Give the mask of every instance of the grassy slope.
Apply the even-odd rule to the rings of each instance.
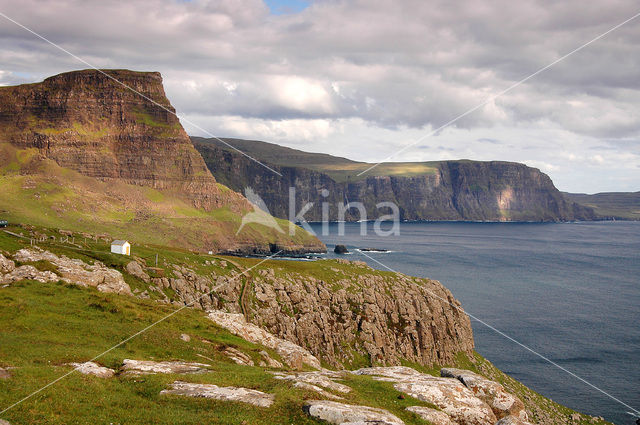
[[[222,208],[208,212],[195,208],[181,199],[177,194],[115,182],[105,183],[58,166],[53,161],[39,159],[35,149],[19,150],[2,143],[0,149],[0,216],[13,222],[27,222],[43,226],[88,232],[93,234],[106,233],[115,238],[129,239],[133,242],[164,245],[214,251],[234,245],[251,245],[258,242],[268,247],[268,242],[277,242],[285,246],[290,244],[313,245],[319,244],[317,240],[300,228],[295,227],[296,233],[292,238],[260,224],[250,223],[236,236],[244,212]],[[280,227],[288,231],[288,221],[278,220]],[[230,190],[222,186],[221,190]]]
[[[381,164],[367,173],[365,177],[356,175],[368,168],[373,164],[354,161],[345,158],[319,153],[309,153],[265,142],[236,139],[222,139],[232,146],[261,161],[282,166],[296,166],[306,168],[325,173],[337,182],[356,181],[372,176],[413,176],[436,173],[438,162],[394,162]],[[194,142],[212,143],[224,149],[233,150],[215,139],[205,139],[197,137],[193,137]]]
[[[640,220],[640,192],[609,192],[607,193],[600,193],[591,195],[585,194],[564,193],[571,201],[593,208],[599,217],[621,219]]]
[[[179,376],[159,375],[136,378],[121,376],[108,380],[73,374],[2,416],[14,424],[85,423],[150,423],[169,424],[206,423],[297,424],[314,423],[301,412],[304,398],[318,398],[317,394],[293,388],[289,383],[273,379],[263,368],[236,365],[220,354],[220,348],[230,344],[257,359],[261,347],[235,337],[206,319],[200,310],[185,309],[99,359],[102,365],[117,368],[124,358],[159,360],[183,360],[209,363],[214,367],[208,374]],[[64,363],[88,360],[176,309],[153,301],[101,293],[91,289],[81,289],[72,285],[23,282],[0,289],[0,367],[15,367],[11,380],[0,380],[0,410],[70,370]],[[159,396],[159,392],[175,379],[254,388],[276,394],[276,404],[267,410],[236,403]],[[154,263],[155,253],[160,254],[160,263],[180,264],[202,273],[229,274],[256,265],[257,259],[201,255],[169,248],[134,246],[134,254],[146,258],[149,265]],[[410,405],[427,405],[409,397],[399,399],[391,384],[373,381],[370,377],[349,376],[345,382],[355,390],[345,398],[347,402],[385,408],[400,417],[408,424],[426,424],[403,408]],[[472,360],[461,354],[454,366],[474,370],[500,382],[523,399],[536,418],[552,417],[561,419],[552,422],[561,423],[574,412],[543,397],[504,374],[479,355]],[[132,289],[145,290],[145,284],[124,271],[130,258],[109,253],[107,244],[89,241],[85,250],[66,244],[48,242],[41,245],[52,252],[89,262],[97,259],[121,271]],[[356,275],[364,272],[360,267],[334,261],[302,262],[273,260],[260,264],[258,268],[275,268],[277,273],[308,273],[331,282],[341,277],[333,269]],[[0,231],[0,251],[13,252],[30,244],[28,240],[15,237]],[[407,363],[418,370],[437,375],[440,368],[429,368]],[[49,235],[60,235],[54,230],[38,228],[38,232]],[[189,334],[192,340],[187,343],[178,338],[182,332]],[[11,232],[24,233],[24,228],[10,227]],[[217,260],[214,265],[206,262],[213,259]]]

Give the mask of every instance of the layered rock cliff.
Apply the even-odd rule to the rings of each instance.
[[[391,212],[388,208],[377,208],[376,203],[392,202],[399,207],[401,219],[408,220],[534,221],[566,221],[595,219],[594,210],[569,201],[557,190],[548,176],[537,169],[522,164],[497,161],[486,162],[472,161],[445,161],[434,163],[432,172],[419,175],[373,175],[357,180],[338,181],[327,174],[306,165],[296,166],[299,156],[285,152],[292,157],[290,165],[268,164],[281,173],[281,177],[256,164],[245,157],[230,150],[217,141],[194,138],[195,145],[218,180],[238,191],[250,187],[260,195],[273,215],[289,219],[289,188],[294,186],[296,194],[296,214],[308,202],[315,203],[303,217],[310,222],[323,220],[322,203],[328,204],[329,220],[341,220],[337,205],[349,202],[361,202],[365,205],[367,219],[374,219]],[[350,209],[343,219],[350,220],[364,219],[358,210]],[[352,163],[340,165],[349,168],[360,163]],[[248,141],[244,141],[243,148],[250,146]],[[274,150],[284,149],[272,144]],[[249,151],[254,155],[262,153]]]
[[[20,148],[36,148],[45,156],[56,161],[60,166],[78,171],[84,175],[105,180],[118,180],[132,184],[172,190],[185,195],[195,206],[207,209],[230,205],[239,210],[248,208],[247,201],[231,192],[222,193],[186,134],[164,92],[161,75],[156,72],[137,72],[125,70],[86,70],[55,75],[39,83],[0,88],[0,138]]]
[[[164,91],[160,73],[123,70],[84,70],[56,75],[38,83],[0,88],[0,167],[1,185],[0,212],[12,221],[63,227],[72,230],[104,233],[116,238],[126,238],[138,243],[152,243],[208,251],[230,251],[242,253],[268,253],[279,250],[294,253],[326,250],[318,239],[298,228],[292,233],[281,231],[289,224],[265,215],[260,216],[271,226],[253,222],[243,225],[242,216],[253,211],[253,207],[244,196],[219,184],[210,172],[181,125]]]

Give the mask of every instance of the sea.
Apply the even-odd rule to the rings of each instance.
[[[400,224],[399,235],[377,236],[373,223],[332,223],[324,231],[321,223],[310,225],[330,251],[324,257],[366,261],[371,267],[383,270],[387,268],[410,275],[436,279],[449,288],[472,319],[476,350],[503,371],[550,399],[584,413],[601,417],[620,425],[634,425],[640,409],[640,222],[607,222],[541,223],[409,222]],[[351,253],[340,256],[331,252],[336,244],[345,244]],[[382,249],[390,252],[358,252],[362,248]]]

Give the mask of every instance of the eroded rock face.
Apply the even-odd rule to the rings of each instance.
[[[335,367],[347,365],[359,356],[370,358],[373,363],[398,364],[404,359],[427,365],[453,362],[457,352],[473,353],[473,338],[469,319],[451,293],[438,282],[426,279],[417,279],[402,275],[382,276],[375,273],[366,265],[354,266],[361,268],[361,273],[345,274],[345,278],[329,284],[310,275],[289,274],[285,276],[275,276],[273,270],[261,270],[260,277],[253,280],[256,302],[250,306],[252,319],[255,324],[282,338],[303,346]]]
[[[60,279],[64,281],[86,287],[89,286],[96,287],[99,291],[127,295],[133,295],[130,288],[119,271],[107,267],[98,261],[93,264],[87,264],[80,260],[76,259],[71,259],[63,255],[59,257],[51,252],[42,250],[38,248],[32,249],[21,249],[15,254],[14,259],[23,263],[35,262],[44,260],[49,262],[57,268],[60,278],[55,273],[47,272],[56,276],[55,281]]]
[[[333,401],[319,400],[310,400],[305,403],[304,409],[307,414],[316,419],[319,419],[335,425],[359,424],[394,425],[404,425],[404,422],[394,415],[385,410],[381,409],[364,406],[351,405]]]
[[[123,362],[122,370],[126,373],[133,374],[154,374],[156,373],[171,374],[202,373],[207,371],[210,366],[206,364],[198,363],[193,363],[177,361],[168,361],[160,362],[125,359]]]
[[[262,345],[275,351],[283,358],[288,365],[294,369],[301,369],[305,364],[317,369],[321,368],[319,360],[305,349],[291,342],[279,338],[257,326],[247,322],[242,314],[235,314],[216,311],[210,311],[207,316],[217,324],[225,328],[234,334],[241,337],[247,341]]]
[[[34,280],[42,283],[55,282],[61,279],[60,277],[54,273],[49,271],[41,271],[30,265],[23,265],[0,277],[0,283],[6,284],[23,280]]]
[[[449,415],[441,411],[427,407],[421,406],[410,406],[405,410],[415,413],[423,419],[429,422],[434,425],[456,425],[456,422],[452,421]]]
[[[140,279],[146,283],[150,283],[150,276],[145,272],[140,264],[136,261],[131,261],[133,262],[128,263],[126,267],[126,271],[130,274]]]
[[[171,389],[161,391],[161,394],[181,395],[184,396],[208,398],[217,400],[241,402],[250,404],[261,407],[270,407],[273,403],[274,399],[273,395],[264,393],[260,391],[250,389],[233,387],[221,387],[210,384],[199,384],[176,381],[171,384]]]
[[[262,351],[258,354],[260,354],[261,358],[260,366],[272,368],[283,368],[283,364],[280,362],[274,359],[265,351]]]
[[[473,372],[467,370],[451,368],[443,368],[441,371],[441,376],[446,377],[456,378],[468,388],[473,391],[476,396],[486,402],[492,409],[498,420],[507,416],[513,416],[525,421],[529,420],[523,403],[519,398],[505,391],[504,387],[498,383]]]
[[[21,148],[37,148],[41,154],[63,166],[91,177],[162,189],[172,189],[181,194],[196,206],[208,209],[228,204],[235,211],[248,209],[248,203],[237,193],[230,191],[222,192],[178,120],[163,88],[161,74],[154,72],[137,72],[125,70],[85,70],[61,74],[46,79],[40,83],[0,88],[0,132],[5,140]],[[120,85],[109,76],[124,83],[155,102],[150,101]]]
[[[115,375],[115,371],[111,369],[101,366],[96,363],[92,362],[87,362],[83,363],[70,363],[69,365],[74,367],[76,371],[86,375],[91,375],[96,376],[102,378],[110,378]]]
[[[434,377],[430,375],[420,373],[410,368],[402,367],[386,368],[385,367],[359,369],[353,373],[364,375],[370,375],[377,379],[395,382],[394,389],[418,399],[436,405],[454,421],[461,425],[494,425],[497,419],[492,410],[485,402],[478,398],[475,394],[456,379],[450,378]]]
[[[0,254],[0,274],[3,274],[12,272],[15,268],[15,263],[11,260],[5,257],[4,255]]]

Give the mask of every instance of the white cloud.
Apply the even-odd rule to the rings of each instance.
[[[1,11],[97,66],[162,71],[167,92],[177,110],[215,134],[276,141],[300,148],[340,153],[362,160],[379,160],[429,132],[636,13],[637,4],[631,0],[568,1],[552,3],[543,0],[478,2],[474,0],[451,2],[440,0],[353,0],[316,2],[300,13],[273,16],[261,0],[202,0],[78,1],[0,0]],[[640,65],[640,25],[632,22],[455,123],[451,128],[393,159],[401,160],[469,158],[526,161],[548,171],[561,188],[588,191],[591,186],[608,190],[639,189],[629,177],[637,175],[640,133],[640,82],[636,76]],[[6,20],[1,27],[0,85],[34,81],[59,72],[87,67]],[[627,157],[627,163],[615,164],[609,158]]]

